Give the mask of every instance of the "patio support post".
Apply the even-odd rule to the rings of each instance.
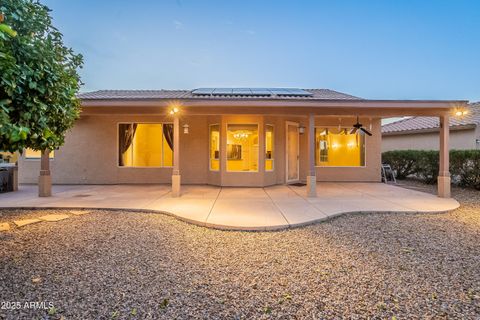
[[[178,115],[174,115],[174,144],[173,157],[174,157],[173,161],[172,184],[172,197],[180,197],[181,186],[180,163],[180,134],[179,119]]]
[[[313,113],[308,116],[309,123],[308,124],[308,165],[307,188],[307,197],[317,197],[316,188],[316,181],[315,158],[315,119]]]
[[[449,115],[441,115],[440,118],[440,140],[439,165],[438,188],[438,196],[444,198],[449,198],[451,193],[450,187],[451,185],[451,181],[449,169]]]
[[[50,173],[49,162],[49,150],[47,149],[41,151],[40,174],[38,182],[38,193],[39,197],[50,197],[52,193],[51,177]]]

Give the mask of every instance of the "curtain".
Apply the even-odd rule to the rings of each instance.
[[[119,127],[119,164],[120,166],[124,166],[124,159],[123,157],[124,153],[128,150],[132,143],[134,138],[137,126],[137,124],[120,124]]]
[[[173,152],[173,124],[163,124],[163,134],[167,142],[167,143]]]

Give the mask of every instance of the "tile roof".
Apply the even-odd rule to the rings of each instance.
[[[382,126],[382,134],[400,134],[424,130],[433,130],[439,128],[439,117],[427,117],[419,116],[404,119],[391,123]],[[450,127],[453,128],[457,127],[458,128],[465,126],[480,125],[480,102],[469,104],[469,113],[465,116],[461,118],[451,117],[450,120]]]
[[[101,90],[90,92],[81,93],[77,96],[83,100],[133,100],[178,99],[194,99],[221,100],[225,99],[230,100],[256,100],[260,99],[271,100],[271,99],[278,100],[362,100],[364,99],[343,93],[327,89],[303,89],[313,94],[312,96],[269,96],[265,97],[259,96],[222,95],[214,96],[197,96],[192,94],[191,90]]]

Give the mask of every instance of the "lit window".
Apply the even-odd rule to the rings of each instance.
[[[18,154],[17,152],[13,153],[0,151],[0,163],[13,163],[17,162],[18,158]]]
[[[24,151],[25,158],[28,159],[40,159],[41,157],[41,151],[39,150],[35,150],[27,148]],[[54,158],[54,151],[51,151],[49,154],[49,158],[52,159]]]
[[[259,154],[258,143],[258,125],[250,125],[232,124],[227,126],[227,171],[240,171],[245,172],[258,171],[258,158]]]
[[[219,161],[220,139],[220,132],[219,125],[211,125],[210,128],[210,170],[215,171],[219,171],[220,167]]]
[[[315,137],[316,141],[315,148],[315,162],[316,166],[335,166],[356,167],[365,166],[365,135],[361,133],[350,134],[349,129],[344,128],[340,129],[334,128],[315,128]]]
[[[272,125],[266,125],[265,128],[265,170],[268,171],[273,171],[274,167],[274,129]]]
[[[173,164],[173,124],[157,124],[135,123],[119,124],[119,166],[132,167],[171,167]]]

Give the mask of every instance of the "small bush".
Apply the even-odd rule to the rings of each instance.
[[[415,150],[398,150],[396,151],[390,151],[382,153],[382,163],[387,163],[395,170],[397,179],[404,179],[410,175],[416,174],[416,167],[415,167],[418,156],[418,152]]]
[[[389,164],[396,173],[397,179],[404,179],[409,176],[414,176],[424,181],[425,183],[432,184],[436,182],[439,171],[439,152],[431,150],[398,150],[396,151],[390,151],[382,153],[382,162]],[[450,150],[450,170],[453,180],[458,181],[458,184],[465,187],[473,187],[480,191],[480,150]]]
[[[459,179],[459,185],[466,187],[473,187],[478,190],[480,190],[480,150],[452,150],[450,153],[450,168],[451,174]]]
[[[422,151],[416,163],[416,175],[420,177],[424,182],[428,184],[432,184],[436,183],[439,172],[439,151],[428,150],[430,151]]]

